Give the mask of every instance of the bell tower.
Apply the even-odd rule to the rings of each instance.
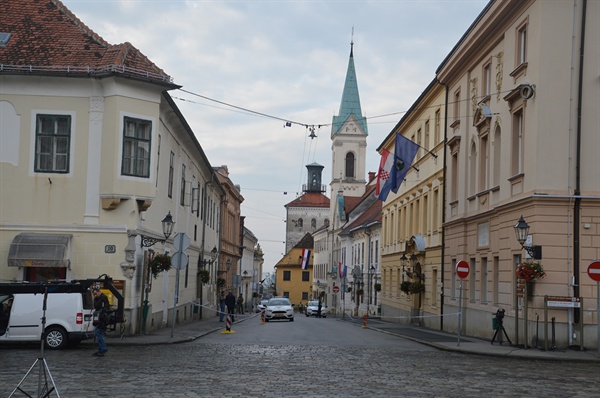
[[[335,198],[340,192],[344,196],[360,197],[364,194],[366,183],[366,150],[367,144],[366,140],[368,133],[366,118],[362,114],[353,56],[353,44],[352,40],[350,54],[342,97],[338,115],[333,117],[331,133],[332,147],[332,173],[330,187],[330,197]]]

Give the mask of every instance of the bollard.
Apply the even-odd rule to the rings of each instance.
[[[232,330],[231,329],[232,319],[230,314],[228,314],[226,320],[226,330],[222,331],[221,334],[232,334],[236,332]]]
[[[367,328],[367,314],[364,314],[363,319],[363,328]]]
[[[261,311],[261,324],[265,324],[265,315],[264,311],[265,310]]]

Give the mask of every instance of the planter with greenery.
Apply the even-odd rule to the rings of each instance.
[[[381,284],[379,283],[375,283],[374,285],[374,289],[376,292],[380,292],[381,290]]]
[[[405,293],[408,294],[410,294],[411,291],[410,290],[411,282],[409,281],[403,281],[400,286],[400,290]]]
[[[205,270],[200,270],[199,273],[200,279],[203,284],[205,284],[209,283],[210,279],[210,275],[209,271]]]
[[[155,279],[161,273],[170,270],[172,265],[171,262],[171,257],[167,254],[156,254],[148,263],[149,269]]]
[[[225,279],[221,278],[217,278],[217,284],[218,288],[222,288],[224,287],[226,283]]]
[[[525,261],[517,266],[516,273],[517,278],[521,279],[528,283],[533,282],[544,277],[546,275],[542,265],[539,262]]]
[[[425,291],[425,286],[423,283],[419,282],[412,282],[410,286],[410,292],[414,294],[420,293],[424,291]]]

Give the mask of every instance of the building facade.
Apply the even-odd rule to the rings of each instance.
[[[550,307],[548,316],[556,318],[556,346],[579,345],[597,347],[595,330],[598,320],[591,308],[596,300],[593,287],[595,283],[586,274],[588,263],[600,257],[600,245],[598,241],[600,202],[598,111],[600,104],[598,72],[600,65],[600,50],[595,39],[600,36],[600,3],[592,1],[548,2],[547,1],[491,1],[436,71],[438,79],[448,91],[448,111],[445,122],[447,155],[444,262],[447,266],[444,276],[444,312],[456,312],[462,304],[464,316],[463,329],[468,334],[490,337],[490,315],[503,308],[506,312],[504,326],[517,344],[531,345],[534,338],[545,339],[535,335],[535,314],[544,313],[546,296],[570,300],[581,299],[585,306]],[[516,275],[515,268],[524,261],[542,264],[546,276],[534,282],[527,295]],[[529,236],[524,246],[539,246],[541,252],[532,259],[517,240],[514,227],[521,217],[530,225]],[[463,303],[458,303],[460,282],[454,269],[458,261],[466,261],[470,266],[470,272],[463,285]],[[450,318],[443,323],[447,330],[457,330],[456,320]]]

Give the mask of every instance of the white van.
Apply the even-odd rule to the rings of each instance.
[[[83,340],[94,337],[94,327],[92,326],[93,300],[89,292],[78,293],[48,293],[46,313],[46,325],[45,342],[47,348],[54,349],[64,348],[68,343],[75,344]],[[0,287],[0,342],[7,341],[40,341],[42,332],[43,300],[45,294],[21,293],[6,293]]]

